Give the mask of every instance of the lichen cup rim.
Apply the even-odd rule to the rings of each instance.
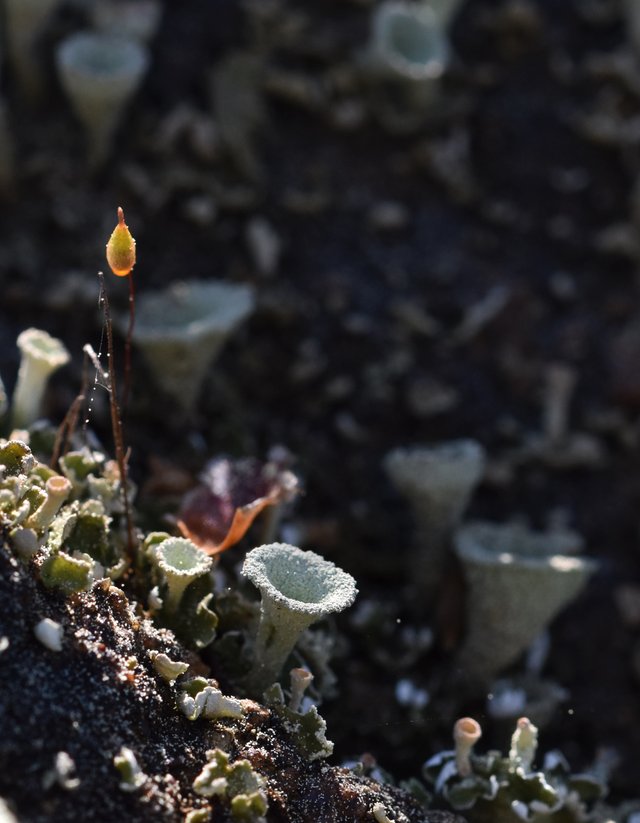
[[[44,330],[32,327],[26,329],[19,334],[16,342],[20,350],[25,356],[32,357],[39,362],[46,363],[50,368],[55,369],[67,364],[70,359],[70,355],[62,341],[54,337]]]
[[[272,543],[255,548],[248,554],[243,565],[242,572],[262,593],[278,604],[298,613],[319,618],[327,614],[341,611],[353,603],[357,594],[357,587],[353,577],[330,561],[311,551],[306,551],[286,543]],[[311,586],[316,596],[312,599],[302,599],[304,584]]]
[[[522,524],[514,523],[495,523],[479,520],[470,522],[458,530],[454,537],[455,551],[460,559],[485,565],[505,566],[516,563],[521,567],[533,570],[550,567],[559,572],[572,572],[595,568],[596,564],[592,559],[576,555],[583,547],[583,539],[578,533],[570,530],[562,531],[536,531]]]
[[[56,60],[59,70],[75,76],[83,75],[91,78],[92,82],[110,84],[117,80],[144,74],[149,64],[149,56],[146,47],[134,38],[118,36],[97,31],[86,30],[73,33],[60,42],[56,51]]]
[[[470,481],[473,486],[482,474],[486,460],[486,452],[481,443],[470,438],[461,439],[444,441],[432,444],[401,446],[393,449],[384,456],[384,468],[396,486],[403,489],[429,487],[437,480],[437,486],[444,486],[453,481],[457,487],[461,480]]]
[[[137,343],[176,340],[194,340],[214,330],[225,334],[250,313],[254,303],[253,291],[248,284],[228,283],[224,281],[182,280],[171,283],[167,289],[143,293],[138,298],[134,337]],[[193,319],[178,321],[179,314],[176,310],[175,301],[180,300],[181,295],[197,298],[190,303],[187,298],[183,305],[203,310],[199,317],[196,312]],[[173,313],[168,312],[174,300]]]
[[[211,558],[188,539],[176,536],[171,536],[152,546],[153,555],[159,568],[163,570],[170,568],[172,573],[186,576],[195,574],[199,575],[208,572],[212,565]],[[184,562],[188,556],[189,562]]]
[[[444,74],[450,58],[450,50],[447,38],[444,34],[436,13],[427,6],[407,3],[402,0],[388,0],[377,7],[373,20],[373,31],[372,56],[375,62],[381,62],[381,69],[385,64],[400,74],[417,80],[436,79]],[[409,24],[408,35],[415,38],[416,28],[420,27],[428,38],[430,49],[426,51],[423,58],[405,56],[394,39],[399,34],[392,26]]]

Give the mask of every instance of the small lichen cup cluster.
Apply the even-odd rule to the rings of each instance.
[[[588,774],[572,774],[569,765],[560,753],[554,751],[546,754],[541,768],[535,768],[538,730],[525,716],[517,720],[508,755],[504,756],[498,751],[490,751],[483,755],[475,755],[471,750],[481,735],[480,725],[472,718],[461,718],[454,726],[455,749],[439,753],[427,761],[423,768],[423,775],[440,801],[444,801],[454,810],[463,812],[469,823],[551,823],[556,820],[565,823],[585,823],[595,819],[593,815],[594,804],[606,793],[606,788],[596,775]]]
[[[17,555],[26,561],[34,559],[41,579],[45,585],[70,593],[89,588],[94,581],[107,576],[115,580],[123,574],[127,566],[123,548],[123,536],[113,522],[119,517],[121,501],[119,476],[114,465],[101,454],[85,449],[69,453],[60,460],[60,473],[37,461],[25,441],[0,439],[0,524],[6,531],[10,544]]]

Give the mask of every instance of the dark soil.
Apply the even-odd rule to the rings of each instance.
[[[504,731],[485,712],[485,695],[445,686],[462,604],[453,571],[436,646],[399,670],[389,663],[402,645],[401,627],[433,624],[435,604],[426,604],[421,616],[410,604],[410,515],[380,468],[383,456],[395,446],[472,436],[486,445],[492,466],[468,514],[500,520],[522,515],[539,528],[560,515],[579,531],[600,567],[584,595],[554,622],[544,676],[564,686],[571,695],[542,734],[542,749],[561,748],[576,769],[586,767],[603,747],[613,747],[621,759],[610,780],[613,801],[636,798],[640,791],[640,714],[637,651],[640,628],[624,621],[614,599],[622,584],[640,584],[637,511],[640,498],[638,410],[640,406],[637,262],[627,252],[603,250],[600,232],[631,219],[630,197],[639,164],[638,139],[621,137],[624,124],[639,113],[640,95],[630,82],[593,70],[593,58],[625,49],[625,29],[612,1],[540,0],[519,3],[467,0],[452,30],[456,60],[446,81],[444,114],[410,135],[387,134],[373,116],[361,88],[342,90],[331,73],[352,63],[367,41],[370,3],[322,0],[283,4],[278,20],[301,16],[301,32],[290,39],[273,25],[264,56],[268,68],[300,73],[325,89],[317,107],[265,93],[267,116],[254,142],[260,177],[247,180],[223,146],[209,162],[183,139],[162,146],[163,123],[182,103],[211,115],[209,72],[224,56],[239,48],[257,49],[239,2],[167,3],[150,74],[119,135],[118,146],[103,172],[92,176],[85,167],[82,135],[50,70],[42,102],[29,108],[7,76],[4,86],[16,148],[16,188],[0,208],[0,373],[11,390],[19,362],[14,340],[23,327],[37,325],[62,338],[75,359],[52,383],[47,414],[59,422],[81,385],[82,344],[101,338],[95,271],[104,267],[103,250],[121,204],[138,245],[137,293],[182,278],[220,278],[255,285],[258,310],[227,346],[207,381],[195,419],[181,422],[136,357],[132,402],[125,421],[135,480],[144,485],[151,457],[162,457],[196,473],[208,458],[222,453],[263,456],[277,443],[292,451],[306,490],[291,515],[303,542],[355,575],[361,596],[388,611],[387,627],[370,638],[345,617],[339,621],[338,697],[322,706],[338,761],[369,752],[398,779],[418,774],[424,758],[449,745],[452,721],[471,713],[483,724],[485,745],[506,747]],[[605,453],[599,467],[555,468],[537,460],[514,462],[512,452],[542,427],[542,401],[549,365],[569,364],[578,374],[569,420],[571,430],[593,434]],[[247,221],[257,215],[267,219],[284,244],[274,275],[259,274],[245,239]],[[506,289],[503,307],[473,334],[458,334],[469,309],[497,288]],[[51,68],[53,43],[80,24],[76,11],[61,10],[42,44],[42,61]],[[589,137],[579,123],[607,107],[619,116],[618,132],[606,140]],[[424,709],[411,712],[394,698],[398,676],[433,696]],[[354,99],[364,114],[352,129],[337,128],[331,115],[338,103]],[[380,228],[375,209],[389,200],[405,208],[399,226]],[[191,218],[194,197],[211,198],[218,216],[205,225]],[[105,398],[96,402],[91,425],[111,444]],[[436,148],[458,134],[462,147],[451,171]],[[127,284],[110,278],[108,288],[114,306],[126,306]],[[425,402],[444,387],[453,399],[440,412]],[[222,560],[229,568],[243,556],[247,541]]]
[[[14,605],[0,620],[2,636],[11,640],[3,652],[3,684],[0,707],[4,731],[0,745],[0,790],[23,821],[65,823],[85,819],[106,823],[123,817],[133,823],[151,820],[182,821],[187,810],[211,807],[192,790],[192,783],[206,761],[206,750],[222,746],[233,761],[246,758],[268,781],[270,822],[277,823],[309,823],[313,821],[367,823],[376,801],[390,813],[418,823],[460,823],[460,818],[445,812],[425,812],[410,795],[343,768],[331,768],[322,759],[310,764],[269,709],[245,700],[243,720],[189,721],[175,709],[175,691],[157,675],[150,663],[149,650],[156,650],[193,664],[193,657],[165,630],[158,631],[134,615],[122,590],[99,581],[92,590],[67,598],[53,596],[34,580],[33,570],[8,555],[6,547],[0,546],[0,588],[3,602]],[[131,749],[144,776],[138,791],[123,789],[113,761],[124,747]],[[63,628],[62,650],[49,650],[34,636],[34,626],[46,615]],[[224,800],[212,799],[212,819],[224,823],[233,819]],[[70,766],[56,767],[60,751],[66,755]]]

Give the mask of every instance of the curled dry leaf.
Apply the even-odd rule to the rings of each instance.
[[[275,461],[263,462],[253,458],[234,460],[219,457],[209,462],[201,476],[201,483],[184,497],[178,516],[177,524],[182,534],[210,555],[218,554],[241,540],[254,520],[263,509],[291,500],[300,491],[298,480],[294,474]]]

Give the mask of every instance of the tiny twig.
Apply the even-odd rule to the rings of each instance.
[[[131,510],[127,492],[128,481],[127,458],[125,452],[122,420],[117,396],[116,379],[114,361],[113,332],[108,298],[106,292],[103,273],[99,271],[98,276],[100,284],[100,302],[102,306],[107,338],[107,352],[110,395],[110,405],[111,421],[117,462],[119,469],[123,503],[127,532],[127,548],[130,562],[133,566],[136,554],[136,543]]]
[[[135,322],[135,296],[133,275],[131,272],[128,276],[129,286],[129,323],[125,343],[124,358],[125,356],[124,373],[124,382],[123,409],[126,410],[129,401],[131,388],[131,376],[132,372],[131,365],[131,346],[133,333]]]
[[[83,379],[83,389],[76,397],[70,406],[62,422],[57,431],[51,458],[49,466],[54,470],[60,458],[68,449],[70,441],[73,436],[85,398],[85,388]]]

